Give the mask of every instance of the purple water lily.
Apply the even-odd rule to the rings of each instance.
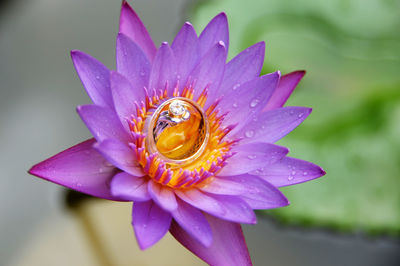
[[[281,76],[279,71],[261,76],[265,45],[262,41],[248,48],[226,63],[229,42],[228,25],[226,15],[221,13],[211,20],[199,37],[190,23],[185,23],[171,45],[164,43],[157,49],[142,22],[127,2],[123,1],[116,47],[116,71],[111,71],[96,59],[80,51],[71,51],[73,62],[79,76],[93,104],[78,106],[77,111],[94,137],[70,148],[32,167],[30,173],[47,180],[93,196],[116,201],[133,201],[132,223],[140,249],[145,249],[155,244],[169,231],[182,244],[207,263],[214,265],[252,265],[241,228],[240,223],[256,224],[256,217],[253,210],[284,207],[290,203],[277,188],[316,179],[326,173],[318,166],[302,160],[287,157],[288,149],[274,144],[300,124],[311,112],[311,108],[299,107],[282,107],[306,72],[298,71]]]

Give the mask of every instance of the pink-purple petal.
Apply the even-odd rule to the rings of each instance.
[[[275,186],[280,187],[292,185],[309,181],[322,176],[327,173],[319,166],[309,162],[302,160],[294,158],[289,157],[285,157],[280,161],[268,167],[253,172],[261,178],[269,182]]]
[[[175,221],[190,235],[206,247],[210,246],[212,242],[212,231],[203,213],[197,209],[188,204],[183,201],[178,199],[179,206],[176,210],[171,213]]]
[[[156,91],[163,90],[167,86],[169,93],[173,92],[177,82],[177,72],[175,60],[175,57],[168,43],[164,42],[158,50],[156,55],[152,66],[148,88],[151,93],[155,89]]]
[[[281,107],[285,104],[287,100],[293,91],[306,73],[305,71],[296,71],[287,74],[281,77],[280,81],[272,96],[265,107],[264,106],[264,111],[266,111]]]
[[[122,124],[127,132],[129,132],[129,127],[128,120],[131,120],[132,115],[136,115],[136,107],[135,102],[139,103],[144,100],[145,95],[144,88],[137,89],[137,87],[133,87],[132,83],[126,78],[122,75],[112,70],[110,80],[111,78],[111,85],[113,100],[115,104],[115,109],[118,116]]]
[[[137,96],[136,98],[142,97],[139,99],[143,100],[143,88],[148,85],[151,66],[146,56],[140,48],[130,38],[120,32],[117,37],[116,50],[116,55],[117,71],[126,77],[131,83]]]
[[[107,160],[109,162],[118,168],[132,175],[140,177],[144,175],[142,169],[139,165],[136,157],[133,150],[130,147],[116,139],[107,139],[98,143],[94,146]]]
[[[121,7],[121,11],[119,25],[119,32],[120,32],[126,35],[140,47],[146,55],[150,62],[154,59],[157,50],[152,39],[147,30],[138,16],[128,3],[124,0]]]
[[[152,198],[148,192],[147,187],[148,180],[144,177],[136,177],[124,172],[122,172],[115,175],[111,181],[110,185],[111,187],[111,191],[112,195],[130,201],[147,201]]]
[[[189,73],[192,71],[199,59],[199,43],[197,35],[192,25],[188,22],[186,22],[175,38],[171,46],[173,52],[176,60],[177,73],[179,82],[180,89],[182,89],[186,84]]]
[[[288,134],[305,120],[311,112],[312,108],[290,106],[276,109],[260,113],[255,121],[254,119],[249,121],[237,132],[233,136],[243,138],[241,143],[262,142],[274,143]]]
[[[175,191],[176,195],[189,204],[195,207],[218,217],[227,220],[236,222],[253,224],[256,223],[256,218],[254,213],[247,203],[246,203],[238,197],[232,196],[218,195],[206,193],[199,190],[195,188],[185,191]]]
[[[170,230],[171,234],[185,247],[201,259],[210,265],[243,266],[251,266],[252,264],[251,260],[244,237],[240,224],[227,221],[205,214],[208,221],[212,229],[213,237],[213,241],[211,247],[205,247],[189,234],[179,225],[175,222],[172,222]]]
[[[218,43],[221,41],[225,44],[226,51],[228,51],[229,43],[229,34],[228,23],[226,14],[222,12],[213,18],[208,24],[202,32],[199,37],[200,45],[200,56],[203,56]]]
[[[121,197],[112,195],[110,191],[109,182],[116,172],[116,168],[109,164],[97,150],[93,149],[94,139],[90,139],[85,141],[55,155],[52,157],[42,162],[37,164],[30,169],[29,173],[44,179],[55,183],[96,197],[113,200],[123,200]]]
[[[71,53],[71,57],[76,70],[79,77],[87,93],[91,99],[94,104],[108,107],[113,108],[113,103],[111,95],[109,75],[109,71],[107,67],[97,60],[89,55],[80,51],[74,50]]]
[[[265,167],[274,163],[278,161],[282,158],[288,153],[288,149],[284,147],[268,143],[249,143],[245,144],[240,144],[233,148],[232,151],[237,153],[226,160],[227,165],[222,168],[218,175],[219,176],[230,176],[242,174],[247,173],[260,168]]]
[[[241,194],[240,197],[243,200],[253,209],[268,209],[282,207],[286,206],[290,203],[285,196],[276,187],[264,180],[260,177],[248,174],[243,175],[227,177],[220,177],[220,179],[236,183],[246,188],[246,193]]]
[[[135,202],[133,206],[132,215],[132,223],[138,243],[140,248],[144,250],[150,247],[159,241],[169,230],[172,218],[171,214],[158,207],[157,204],[150,200],[145,202]]]
[[[280,72],[278,71],[254,79],[243,84],[239,87],[226,93],[220,102],[218,106],[222,111],[229,111],[224,120],[225,125],[237,124],[236,128],[229,134],[232,134],[244,126],[248,120],[253,120],[257,118],[262,109],[268,101],[278,83],[280,76]]]
[[[130,138],[126,131],[123,127],[118,117],[114,111],[108,108],[103,107],[95,105],[85,105],[77,107],[77,111],[81,118],[92,134],[98,141],[100,141],[111,138],[114,138],[126,143],[128,142]]]
[[[203,56],[195,67],[189,75],[189,81],[194,83],[194,100],[202,93],[204,89],[208,88],[208,104],[212,104],[214,99],[218,96],[218,89],[224,72],[227,53],[227,51],[223,42],[218,42]]]
[[[171,212],[177,209],[178,207],[177,201],[174,192],[169,188],[152,181],[149,181],[148,185],[148,189],[149,193],[154,201],[162,208],[167,211]]]
[[[226,65],[223,79],[221,83],[220,90],[220,94],[223,95],[229,94],[229,90],[234,90],[242,84],[255,78],[259,76],[261,71],[264,60],[265,48],[265,42],[260,42],[244,50],[235,57]]]

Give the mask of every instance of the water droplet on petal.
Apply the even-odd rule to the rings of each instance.
[[[237,102],[236,104],[235,102],[232,106],[235,108],[239,107],[238,106]]]
[[[260,101],[258,99],[254,99],[250,104],[250,107],[253,108],[257,106],[257,105]]]
[[[141,73],[140,71],[140,76],[145,76],[145,72],[143,70]]]
[[[294,177],[293,176],[289,176],[288,179],[290,181],[294,179]]]
[[[101,76],[97,75],[94,77],[98,80],[101,78],[99,77]]]
[[[305,114],[302,113],[301,112],[298,116],[298,118],[300,118]]]
[[[290,115],[292,115],[294,114],[294,110],[290,110],[289,114],[290,112]]]
[[[255,155],[248,155],[247,158],[251,160],[255,159],[258,157]]]
[[[240,87],[240,86],[239,82],[238,84],[235,84],[232,88],[232,90],[235,90]]]
[[[250,138],[254,136],[254,131],[253,130],[249,130],[245,132],[245,136],[248,138]]]
[[[308,173],[309,172],[303,172],[303,174],[305,177]]]
[[[296,175],[296,171],[292,171],[291,174],[291,175],[295,176],[293,175]]]

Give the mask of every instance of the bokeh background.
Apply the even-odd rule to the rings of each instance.
[[[190,20],[199,33],[213,16],[223,10],[228,14],[230,28],[230,58],[249,45],[265,40],[267,45],[264,73],[280,70],[284,73],[305,68],[307,73],[287,104],[313,107],[313,113],[300,127],[279,143],[291,149],[291,156],[309,160],[322,166],[328,173],[325,177],[311,182],[282,189],[292,203],[290,207],[259,213],[259,225],[244,227],[254,265],[400,265],[400,0],[328,0],[324,1],[302,0],[256,0],[252,1],[230,0],[209,1],[193,0],[138,0],[130,2],[141,17],[157,44],[165,40],[170,42],[185,20]],[[108,262],[112,265],[202,265],[202,263],[168,237],[149,251],[139,252],[130,225],[129,204],[92,200],[82,208],[72,210],[65,207],[65,189],[30,176],[25,172],[34,164],[90,136],[74,110],[75,106],[89,102],[70,61],[69,51],[75,48],[89,53],[103,62],[110,68],[114,68],[114,47],[121,1],[93,0],[16,0],[0,2],[0,167],[0,265],[100,265]]]

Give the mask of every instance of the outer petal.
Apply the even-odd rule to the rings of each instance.
[[[90,139],[74,146],[38,164],[32,167],[29,171],[30,174],[40,177],[44,179],[72,189],[97,197],[113,200],[122,200],[122,198],[111,194],[109,186],[109,182],[116,172],[115,168],[107,163],[105,159],[92,147],[95,142],[95,139]]]
[[[237,137],[242,137],[243,139],[240,143],[259,142],[264,142],[273,143],[280,139],[289,133],[305,120],[306,117],[311,113],[312,109],[304,107],[283,107],[259,114],[256,120],[251,120],[246,124],[237,132],[236,131],[234,135]]]
[[[306,73],[305,71],[296,71],[287,74],[282,77],[280,81],[278,86],[274,92],[271,98],[267,104],[264,109],[264,111],[270,110],[281,107],[283,106],[293,91]]]
[[[229,91],[237,88],[243,83],[253,79],[259,76],[261,71],[264,60],[265,46],[265,42],[259,42],[241,52],[235,57],[226,65],[225,70],[224,77],[220,87],[220,94],[223,95],[228,94]]]
[[[290,203],[285,196],[275,187],[261,178],[247,174],[244,175],[228,177],[220,177],[220,179],[232,182],[247,188],[247,192],[239,196],[245,201],[251,208],[256,209],[268,209],[282,207],[286,206]]]
[[[175,58],[171,49],[168,44],[169,43],[164,42],[161,46],[157,52],[151,71],[149,85],[148,90],[149,88],[151,92],[154,89],[158,90],[163,89],[167,86],[170,93],[172,92],[176,85],[177,79],[176,75],[177,71],[176,69]]]
[[[135,155],[133,150],[125,144],[115,139],[107,139],[97,144],[96,143],[94,147],[111,163],[115,166],[124,171],[132,175],[140,177],[144,175],[142,168],[138,166],[137,159]]]
[[[111,85],[113,100],[115,104],[115,109],[121,122],[124,127],[126,131],[129,131],[129,126],[127,120],[131,118],[132,115],[136,115],[136,107],[135,102],[139,103],[145,99],[144,88],[137,89],[137,87],[133,87],[131,82],[130,82],[123,76],[117,72],[113,71],[111,73]]]
[[[103,107],[95,105],[84,105],[77,107],[77,111],[88,128],[94,137],[99,141],[101,141],[110,138],[114,138],[126,143],[129,141],[129,137],[116,114],[110,109]]]
[[[154,58],[157,50],[147,30],[140,19],[135,12],[126,1],[123,1],[121,9],[120,19],[119,26],[119,32],[120,32],[126,35],[131,39],[141,48],[151,62]]]
[[[179,207],[171,214],[175,220],[185,231],[202,244],[206,247],[210,246],[212,242],[212,230],[202,212],[191,206],[183,201],[178,199]]]
[[[208,87],[208,103],[213,103],[212,100],[216,97],[220,83],[222,79],[225,67],[225,63],[226,59],[227,51],[223,42],[219,42],[202,57],[199,62],[193,70],[189,75],[189,77],[194,83],[194,100],[202,93],[204,89]]]
[[[288,152],[287,148],[272,144],[264,143],[248,143],[250,144],[239,145],[233,148],[233,151],[238,153],[226,160],[227,165],[222,168],[218,175],[219,176],[232,176],[250,172],[251,171],[270,165],[278,161],[285,156]]]
[[[252,210],[244,201],[237,197],[231,196],[224,196],[214,195],[202,192],[197,189],[191,189],[185,192],[181,191],[175,191],[176,195],[186,202],[193,206],[211,214],[226,220],[242,223],[248,223],[252,224],[256,223],[256,218],[254,213]]]
[[[113,103],[111,95],[109,76],[109,69],[100,62],[94,58],[89,55],[77,50],[73,50],[71,53],[71,57],[76,70],[81,81],[87,93],[93,102],[94,104],[108,107],[113,108]]]
[[[221,41],[225,44],[226,50],[228,52],[229,42],[229,34],[228,23],[226,14],[222,12],[213,18],[208,24],[200,35],[199,37],[200,45],[200,55],[203,56],[214,46]]]
[[[134,93],[139,95],[135,98],[137,98],[143,94],[143,88],[147,86],[148,84],[151,66],[146,56],[143,52],[130,38],[123,34],[119,32],[117,39],[116,49],[116,53],[117,71],[127,77],[135,89]]]
[[[200,58],[199,53],[199,42],[195,31],[192,25],[188,22],[186,22],[172,43],[171,47],[176,59],[176,63],[179,83],[181,89],[185,86],[189,74],[193,69]]]
[[[147,190],[147,179],[130,175],[126,173],[122,172],[115,175],[111,182],[111,191],[112,195],[117,196],[126,200],[133,201],[147,201],[151,199],[151,198]]]
[[[177,223],[173,222],[170,229],[171,234],[185,247],[207,263],[211,265],[247,266],[252,265],[251,261],[240,224],[225,221],[206,214],[206,217],[212,229],[213,235],[213,241],[211,247],[205,247],[184,230]]]
[[[218,106],[222,111],[230,111],[224,119],[224,125],[237,124],[237,127],[229,134],[232,134],[244,126],[248,120],[256,119],[262,109],[268,101],[279,81],[280,75],[280,71],[276,72],[259,77],[245,83],[238,88],[230,91],[223,97]]]
[[[293,158],[289,157],[285,157],[280,161],[274,164],[264,168],[254,171],[254,173],[275,186],[280,187],[285,186],[292,185],[305,182],[322,176],[327,173],[320,167],[312,163],[298,159]]]
[[[158,242],[168,231],[170,227],[172,217],[169,213],[163,210],[154,203],[152,200],[144,202],[135,202],[133,207],[132,216],[132,223],[138,243],[141,249],[146,249]]]
[[[174,192],[169,188],[161,185],[152,181],[148,181],[148,189],[149,193],[155,202],[162,208],[167,211],[172,211],[177,210],[178,206]]]

